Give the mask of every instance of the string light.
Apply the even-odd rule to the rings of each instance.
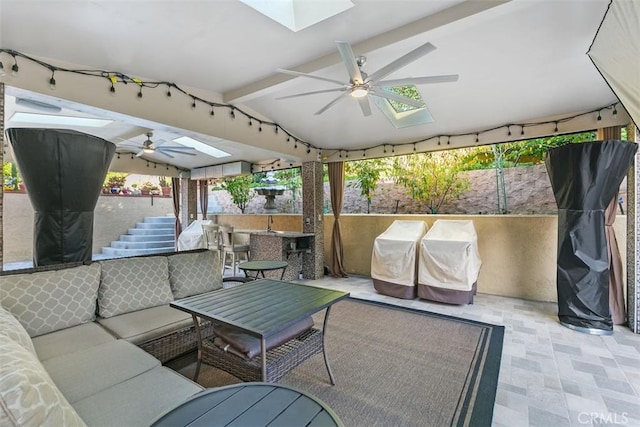
[[[258,131],[262,131],[263,125],[273,126],[275,135],[281,130],[287,135],[287,142],[291,140],[292,135],[279,125],[273,122],[264,122],[248,113],[232,105],[207,101],[187,92],[174,83],[163,81],[143,81],[137,78],[128,76],[122,73],[102,70],[77,70],[58,67],[13,50],[0,48],[0,54],[6,54],[11,56],[14,62],[11,68],[11,75],[16,76],[19,71],[17,56],[47,69],[52,73],[48,83],[52,90],[58,86],[54,76],[56,72],[70,73],[87,77],[105,78],[110,81],[109,91],[111,95],[115,96],[117,84],[135,83],[139,86],[137,97],[140,101],[143,97],[143,88],[157,88],[161,86],[166,86],[166,98],[170,100],[173,96],[172,89],[192,99],[191,107],[195,109],[197,100],[211,106],[210,117],[215,116],[215,108],[230,108],[230,116],[235,119],[236,111],[248,118],[251,126],[254,119],[260,123]],[[597,121],[602,122],[602,110],[612,109],[612,117],[616,119],[618,112],[616,103],[593,110],[566,117],[561,120],[519,124],[519,123],[506,124],[471,133],[454,135],[456,137],[462,137],[475,134],[475,143],[479,143],[479,133],[485,133],[507,127],[507,136],[512,136],[510,126],[521,126],[521,131],[520,135],[525,136],[524,126],[542,126],[551,123],[555,123],[555,131],[557,135],[559,122],[565,122],[597,112]],[[413,151],[417,151],[416,144],[434,138],[430,138],[398,144],[402,146],[413,145]],[[320,150],[321,148],[309,143],[294,138],[296,150],[298,142],[304,143],[308,150],[313,149]],[[395,144],[383,144],[383,153],[387,153],[386,145],[391,145],[391,153],[395,155]],[[447,145],[451,145],[451,135],[440,135],[438,139],[438,145],[441,145],[441,136],[447,136]],[[0,60],[0,76],[7,74],[4,65]],[[347,158],[349,151],[345,150],[340,150],[338,155],[342,156],[343,152]],[[364,154],[368,150],[379,146],[364,148]]]
[[[556,121],[557,122],[553,122],[555,123],[554,134],[555,135],[557,135],[559,131],[558,128],[558,122]]]
[[[366,150],[363,150],[362,155],[363,158],[366,157]]]
[[[18,66],[16,57],[14,56],[13,55],[14,63],[12,67],[12,71],[11,73],[13,77],[17,76],[19,70],[19,66]]]
[[[387,152],[386,145],[383,145],[383,153],[386,154]]]
[[[342,152],[340,149],[339,154],[339,158],[342,158]]]
[[[248,125],[251,126],[253,125],[251,118],[249,118]]]
[[[211,107],[210,117],[213,118],[215,115],[215,113],[213,105]]]

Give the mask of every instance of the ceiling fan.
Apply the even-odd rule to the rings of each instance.
[[[130,146],[139,150],[135,157],[140,157],[145,154],[149,154],[158,153],[170,158],[175,158],[173,154],[177,154],[195,156],[196,148],[179,145],[168,146],[164,145],[167,141],[163,140],[151,141],[153,134],[152,132],[146,132],[147,139],[140,144],[135,145],[131,144]],[[127,147],[128,146],[124,144],[120,146]]]
[[[374,96],[402,103],[418,108],[425,107],[424,103],[385,89],[385,87],[391,87],[437,83],[454,82],[458,80],[458,75],[447,75],[401,78],[403,79],[381,80],[392,73],[436,49],[434,45],[428,42],[393,61],[370,75],[362,70],[367,58],[363,56],[355,56],[349,43],[342,41],[337,41],[337,46],[343,62],[349,74],[349,82],[345,83],[337,80],[291,70],[277,69],[278,72],[295,76],[311,78],[332,83],[342,87],[337,88],[307,92],[276,98],[277,99],[285,99],[317,94],[333,92],[342,92],[340,95],[315,113],[317,115],[321,114],[339,102],[350,96],[358,100],[360,107],[365,117],[372,114],[368,96]]]

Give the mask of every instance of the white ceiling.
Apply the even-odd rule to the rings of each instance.
[[[508,140],[505,129],[482,134],[483,130],[510,124],[552,120],[597,109],[618,101],[586,55],[610,0],[547,0],[479,1],[353,0],[355,7],[295,33],[236,0],[200,1],[0,0],[0,47],[76,68],[95,68],[174,83],[213,102],[230,103],[278,125],[320,150],[325,160],[337,160],[338,150],[363,149],[382,144],[410,143],[436,136],[481,132],[481,143]],[[189,104],[177,111],[176,102],[162,99],[148,108],[141,108],[135,99],[110,101],[67,91],[62,87],[63,78],[57,72],[58,88],[54,93],[26,77],[0,77],[8,86],[8,93],[40,99],[42,95],[67,97],[62,103],[66,108],[115,118],[119,122],[101,132],[83,130],[116,142],[152,131],[179,135],[186,134],[231,153],[231,158],[151,159],[187,168],[238,160],[267,164],[283,159],[286,163],[315,158],[319,150],[306,151],[271,135],[267,141],[244,121],[227,119],[218,126],[206,126],[190,117]],[[275,73],[276,68],[294,69],[342,81],[349,79],[336,49],[335,40],[350,41],[356,55],[366,55],[369,74],[424,43],[432,42],[438,49],[392,74],[389,78],[459,73],[459,82],[418,87],[435,122],[396,130],[375,106],[371,117],[364,117],[355,99],[347,99],[320,115],[313,114],[336,96],[324,94],[284,100],[274,98],[302,92],[333,88],[330,83]],[[597,127],[594,115],[562,124],[561,132]],[[453,138],[451,146],[474,145],[475,138]],[[418,144],[418,151],[438,150],[435,140]],[[527,136],[553,132],[548,126],[527,130]],[[0,58],[8,69],[14,61],[4,53]],[[7,99],[8,119],[14,107]],[[382,154],[382,146],[367,155]],[[624,123],[625,115],[620,114],[617,120]],[[105,92],[103,82],[96,91]]]

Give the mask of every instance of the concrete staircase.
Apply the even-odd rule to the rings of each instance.
[[[136,228],[129,228],[126,235],[121,235],[119,241],[112,241],[110,247],[102,247],[102,254],[105,258],[126,257],[145,254],[150,254],[168,252],[175,250],[175,234],[174,227],[175,217],[163,216],[161,217],[145,217],[143,221],[136,224]]]

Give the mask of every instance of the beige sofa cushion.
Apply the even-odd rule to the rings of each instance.
[[[176,299],[211,291],[222,288],[222,277],[221,266],[218,253],[211,251],[179,254],[168,256],[169,268],[169,278],[173,294]]]
[[[41,362],[55,357],[72,353],[108,342],[117,340],[116,338],[96,322],[92,322],[60,330],[33,338],[33,343],[38,357]]]
[[[32,273],[0,276],[1,304],[18,319],[32,337],[95,320],[96,303],[98,287],[100,280],[100,264],[92,264],[57,270]]]
[[[2,337],[0,356],[0,426],[86,426],[78,414],[71,406],[56,386],[34,354],[13,340]]]
[[[173,296],[169,282],[168,264],[167,257],[163,256],[155,257],[125,258],[104,261],[100,261],[102,268],[101,282],[98,291],[98,314],[103,318],[109,318],[121,314],[167,304],[173,300]]]
[[[139,345],[150,340],[161,337],[185,327],[189,327],[193,325],[192,316],[184,312],[165,305],[124,314],[106,319],[97,319],[100,324],[118,338],[124,339],[134,344]]]
[[[43,362],[45,368],[67,400],[72,404],[154,368],[160,366],[160,362],[155,358],[129,342],[121,340],[117,340],[51,359]]]
[[[122,427],[123,426],[149,426],[156,419],[168,411],[178,406],[194,394],[202,391],[202,387],[192,382],[186,378],[167,368],[160,366],[110,388],[74,403],[74,407],[82,417],[89,425]]]
[[[28,333],[16,318],[10,313],[0,306],[0,342],[4,342],[7,338],[19,344],[33,354],[37,355],[32,341]]]

